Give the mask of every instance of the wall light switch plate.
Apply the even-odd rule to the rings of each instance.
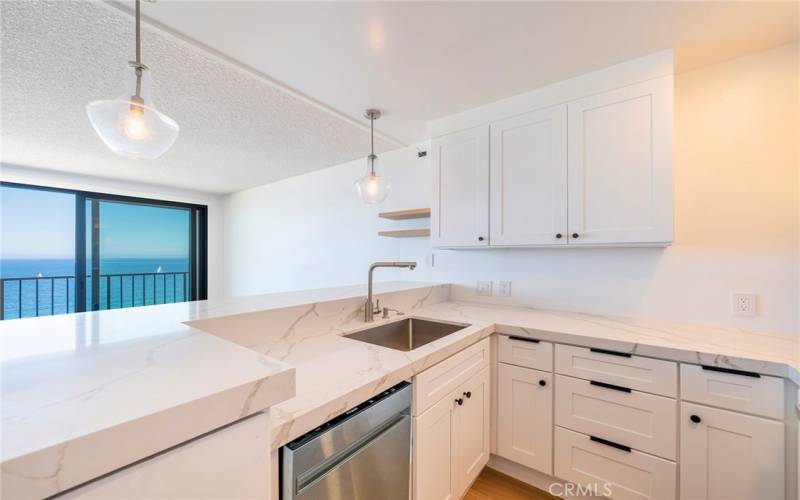
[[[733,314],[736,316],[756,316],[757,294],[739,293],[733,293]]]
[[[481,296],[492,296],[493,281],[477,281],[476,286],[476,295]]]
[[[510,297],[511,295],[512,281],[500,281],[498,288],[497,296],[502,297]]]

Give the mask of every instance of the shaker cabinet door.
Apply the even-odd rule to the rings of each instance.
[[[490,124],[491,136],[490,170],[491,186],[491,242],[492,246],[537,245],[567,245],[567,105],[559,105],[496,122]]]
[[[742,499],[778,500],[784,498],[784,422],[683,402],[681,406],[681,451],[680,455],[681,497],[700,500],[711,499],[727,500]]]
[[[672,166],[673,78],[668,76],[573,101],[568,104],[569,245],[666,244],[671,242],[673,233]]]
[[[490,406],[489,369],[487,368],[471,378],[456,391],[455,398],[461,399],[462,405],[456,405],[453,441],[456,488],[456,492],[459,497],[463,496],[489,460],[490,452]]]
[[[412,446],[413,454],[413,472],[412,476],[413,488],[413,498],[421,500],[444,500],[455,498],[454,491],[455,482],[453,475],[454,469],[453,458],[452,437],[455,403],[451,398],[445,397],[418,417],[414,418]]]
[[[499,363],[498,367],[497,438],[497,454],[508,459],[547,474],[552,474],[553,399],[553,377],[551,373]]]
[[[433,199],[431,217],[431,238],[434,247],[474,247],[487,246],[489,242],[489,128],[485,125],[437,138],[432,141]]]

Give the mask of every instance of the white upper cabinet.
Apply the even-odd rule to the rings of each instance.
[[[560,105],[496,122],[491,124],[490,173],[491,184],[490,201],[491,225],[491,245],[567,245],[567,105]]]
[[[468,247],[485,246],[489,244],[489,135],[488,126],[481,126],[432,140],[433,190],[433,200],[431,218],[431,234],[433,245],[443,247]]]
[[[669,243],[672,239],[672,147],[673,77],[668,76],[570,102],[568,106],[569,136],[569,223],[570,245],[594,245],[640,243]]]
[[[538,246],[665,246],[673,239],[672,147],[673,133],[673,52],[664,51],[433,121],[432,157],[434,176],[431,229],[434,248]]]

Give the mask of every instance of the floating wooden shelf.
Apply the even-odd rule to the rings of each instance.
[[[430,208],[421,208],[417,209],[413,209],[380,213],[379,217],[387,219],[397,220],[414,219],[429,218],[431,213]]]
[[[406,237],[430,237],[430,229],[407,229],[405,230],[399,230],[381,231],[377,234],[380,236],[389,237],[395,237],[399,238]]]

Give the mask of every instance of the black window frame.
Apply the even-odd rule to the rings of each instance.
[[[117,202],[165,208],[189,209],[190,213],[191,234],[189,263],[190,273],[189,301],[207,300],[208,248],[208,205],[197,204],[98,192],[4,181],[0,181],[0,187],[55,192],[74,195],[76,204],[75,211],[75,313],[99,310],[99,305],[95,303],[87,310],[86,305],[86,200]]]

